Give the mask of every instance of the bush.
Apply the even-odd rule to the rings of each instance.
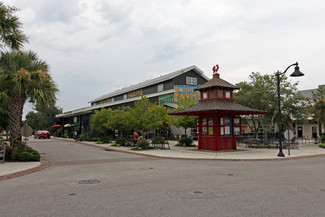
[[[9,161],[38,161],[40,160],[40,156],[39,152],[36,151],[29,147],[27,147],[26,148],[24,143],[20,141],[19,141],[15,143],[10,147],[8,145],[6,148],[6,160]]]
[[[56,131],[54,133],[55,136],[58,137],[62,137],[63,135],[63,128],[60,128],[56,129]]]
[[[190,138],[185,138],[187,137],[179,139],[178,144],[176,145],[181,146],[193,146],[193,140]]]
[[[321,143],[323,143],[324,145],[325,141],[325,135],[322,135],[320,138]]]
[[[32,154],[28,152],[21,152],[18,156],[18,160],[21,161],[28,161],[32,158]]]
[[[165,142],[165,138],[163,137],[155,137],[152,139],[152,143],[155,144],[161,144]]]
[[[79,140],[82,141],[92,141],[92,137],[90,133],[84,133],[86,134],[82,134],[79,136]]]
[[[95,137],[97,138],[92,138],[91,141],[96,142],[100,141],[100,138]]]
[[[112,138],[107,136],[105,137],[100,138],[100,142],[105,143],[110,143],[112,140]]]
[[[319,144],[320,149],[321,148],[325,148],[325,144]]]
[[[149,149],[150,147],[149,142],[145,140],[138,142],[137,145],[137,149],[141,150],[142,149]]]
[[[116,145],[118,145],[118,144],[122,146],[124,146],[126,143],[126,139],[124,138],[117,138],[115,141]]]

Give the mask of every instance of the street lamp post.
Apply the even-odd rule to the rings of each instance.
[[[299,69],[298,63],[297,62],[295,63],[290,65],[286,68],[284,72],[282,72],[282,73],[278,71],[276,74],[277,80],[277,85],[278,103],[278,118],[279,136],[279,152],[277,156],[280,157],[285,157],[282,146],[282,134],[281,121],[282,123],[281,111],[280,92],[280,80],[285,74],[290,67],[295,66],[295,71],[289,76],[293,77],[297,77],[304,76],[304,75]],[[282,76],[281,78],[279,77]]]

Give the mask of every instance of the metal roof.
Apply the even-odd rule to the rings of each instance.
[[[141,99],[141,96],[137,96],[137,97],[130,98],[128,99],[111,102],[95,105],[82,108],[71,111],[66,112],[59,114],[56,115],[56,118],[58,118],[74,116],[78,115],[92,113],[94,109],[95,110],[107,107],[109,107],[120,104],[137,101],[137,100]],[[173,89],[169,89],[171,90],[168,90],[156,93],[150,94],[144,96],[150,99],[150,98],[167,94],[173,93],[176,91]]]
[[[240,88],[236,86],[218,77],[215,77],[213,78],[207,82],[199,86],[197,89],[198,90],[204,89],[212,87],[224,87],[234,89],[238,89]]]
[[[207,80],[209,80],[209,78],[205,75],[203,73],[199,68],[194,65],[189,67],[172,72],[165,75],[160,76],[160,77],[149,80],[129,87],[118,90],[108,94],[102,96],[93,100],[89,101],[89,103],[91,103],[99,101],[113,97],[119,95],[126,93],[143,88],[148,86],[166,81],[178,76],[191,70],[193,70],[203,77]]]
[[[205,100],[201,101],[197,104],[182,110],[169,113],[171,115],[198,115],[199,113],[206,112],[211,113],[228,112],[232,112],[242,114],[265,114],[269,112],[262,111],[244,106],[237,103],[233,100],[221,99],[213,99],[211,100]]]

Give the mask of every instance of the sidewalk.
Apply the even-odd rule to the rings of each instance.
[[[288,154],[288,150],[284,149],[282,150],[286,157],[282,158],[277,156],[279,149],[265,149],[238,147],[237,150],[223,150],[218,152],[210,150],[198,150],[197,146],[195,147],[183,147],[175,146],[178,141],[169,141],[170,149],[162,150],[158,149],[140,150],[131,150],[130,147],[119,147],[111,146],[111,144],[96,144],[93,142],[82,142],[82,143],[91,145],[112,150],[142,155],[149,156],[159,157],[171,159],[200,160],[220,160],[245,161],[268,160],[284,160],[302,158],[317,156],[325,156],[325,149],[319,148],[317,144],[300,144],[298,149],[290,149],[290,157]]]
[[[225,150],[218,152],[207,150],[198,150],[197,146],[195,147],[181,147],[175,146],[177,142],[175,141],[169,141],[170,149],[162,150],[158,149],[140,150],[131,150],[130,147],[118,147],[110,146],[113,144],[97,144],[94,142],[84,142],[79,142],[79,143],[105,149],[140,155],[157,157],[169,159],[196,160],[215,160],[238,161],[248,161],[271,160],[284,160],[304,158],[321,156],[325,156],[325,149],[319,148],[317,144],[299,144],[299,149],[291,149],[289,157],[288,150],[284,149],[283,152],[286,157],[277,157],[279,150],[277,149],[260,149],[240,147],[236,150]],[[49,163],[45,161],[39,162],[17,162],[0,164],[0,180],[6,179],[38,171],[49,166]],[[74,142],[74,139],[52,138],[73,142]]]

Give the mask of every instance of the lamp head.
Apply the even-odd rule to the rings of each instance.
[[[300,73],[299,67],[297,62],[296,64],[294,72],[289,76],[293,77],[297,77],[304,76],[304,75],[301,71]]]

